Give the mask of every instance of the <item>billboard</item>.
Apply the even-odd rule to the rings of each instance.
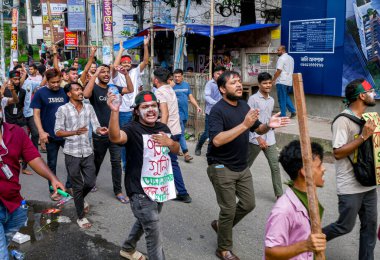
[[[51,34],[52,30],[54,34],[54,43],[58,43],[64,40],[64,18],[63,13],[67,6],[65,0],[50,0],[50,7],[52,24],[53,28],[50,28],[48,13],[46,0],[41,0],[42,14],[43,36],[44,41],[46,42],[47,46],[51,46],[52,41]]]
[[[380,0],[347,0],[343,1],[329,0],[304,1],[292,0],[283,0],[281,42],[287,47],[289,55],[293,56],[295,63],[295,71],[303,74],[305,93],[310,94],[337,96],[344,96],[344,89],[349,82],[358,78],[364,78],[372,84],[379,94],[380,79]]]
[[[85,5],[85,1],[83,0],[67,0],[68,14],[68,29],[71,31],[86,31],[86,22]]]

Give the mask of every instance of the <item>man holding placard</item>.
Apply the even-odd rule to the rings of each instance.
[[[112,105],[112,101],[116,98],[115,95],[109,95],[107,103],[111,110],[111,114],[109,124],[109,137],[111,142],[126,146],[126,158],[128,167],[126,168],[125,183],[126,190],[131,202],[131,208],[135,217],[137,219],[127,239],[124,243],[120,252],[121,256],[128,259],[147,259],[140,252],[136,250],[136,244],[144,232],[147,243],[147,248],[149,259],[155,259],[160,260],[165,259],[162,243],[162,238],[159,226],[159,214],[162,210],[163,202],[176,198],[176,192],[173,171],[169,152],[177,154],[179,151],[179,143],[172,140],[173,137],[167,125],[157,121],[159,113],[158,103],[156,97],[152,92],[146,91],[142,91],[135,97],[134,114],[134,118],[132,122],[125,125],[120,130],[119,121],[119,106]]]
[[[374,260],[374,250],[376,243],[377,215],[377,195],[376,186],[364,186],[358,181],[357,177],[358,173],[354,172],[354,168],[352,163],[355,159],[356,152],[365,141],[373,135],[376,127],[375,122],[371,119],[361,125],[355,122],[361,120],[367,108],[375,106],[375,92],[372,86],[368,82],[363,79],[358,79],[349,83],[345,90],[345,100],[347,107],[332,124],[333,138],[332,140],[334,157],[336,158],[335,166],[336,170],[336,175],[337,191],[339,203],[339,217],[337,221],[323,228],[323,233],[326,234],[327,241],[351,232],[355,225],[356,219],[358,214],[361,222],[360,235],[360,240],[359,259]],[[368,167],[374,169],[373,164]]]

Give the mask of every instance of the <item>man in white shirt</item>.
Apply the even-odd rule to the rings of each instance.
[[[182,131],[181,129],[179,113],[177,97],[172,87],[166,83],[170,73],[167,69],[161,67],[156,69],[153,73],[153,78],[152,82],[157,88],[155,94],[160,104],[159,108],[161,113],[161,117],[160,122],[166,124],[170,130],[172,135],[172,139],[177,142],[180,139]],[[191,203],[192,200],[187,191],[184,183],[180,167],[179,167],[177,155],[172,153],[169,153],[171,159],[172,165],[175,184],[177,191],[177,196],[176,200],[186,203]]]
[[[122,96],[122,103],[120,107],[119,118],[119,123],[121,127],[126,124],[132,121],[132,114],[133,110],[132,108],[135,98],[139,91],[139,88],[142,83],[141,76],[145,68],[149,62],[149,52],[148,45],[149,47],[150,35],[144,38],[144,55],[143,60],[136,68],[132,68],[132,60],[131,56],[127,55],[123,55],[124,49],[122,42],[120,42],[120,49],[114,63],[114,68],[116,68],[120,65],[126,70],[127,70],[131,79],[134,89],[133,93],[127,94]],[[114,76],[113,80],[115,84],[121,87],[126,87],[127,85],[124,75],[119,73],[114,70],[112,75]],[[123,145],[121,159],[122,157],[122,165],[123,171],[125,171],[126,163],[126,151]]]
[[[279,58],[276,65],[276,71],[273,78],[273,84],[276,84],[277,94],[281,112],[281,117],[285,117],[287,108],[291,113],[290,119],[296,116],[296,111],[290,98],[288,94],[292,92],[293,81],[292,77],[294,69],[294,60],[286,51],[285,46],[281,45],[277,51]]]
[[[250,132],[248,160],[249,169],[261,151],[265,154],[270,167],[273,187],[276,198],[279,198],[283,194],[280,170],[274,130],[272,129],[265,134],[261,135],[254,132]],[[259,91],[248,99],[248,104],[251,109],[257,109],[260,111],[259,118],[260,122],[264,123],[268,123],[272,115],[274,104],[274,99],[270,95],[272,87],[272,77],[268,72],[263,72],[258,75]]]

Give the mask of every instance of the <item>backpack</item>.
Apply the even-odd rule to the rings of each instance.
[[[354,152],[354,156],[353,161],[349,156],[347,157],[352,165],[354,170],[354,174],[357,180],[361,185],[366,186],[372,186],[376,185],[375,167],[373,149],[373,141],[371,136],[358,147]],[[345,113],[341,113],[335,117],[332,123],[333,124],[339,117],[343,116],[348,118],[352,121],[360,126],[360,131],[359,133],[360,135],[365,124],[365,119],[360,119],[354,116]]]

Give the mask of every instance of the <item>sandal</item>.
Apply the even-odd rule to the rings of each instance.
[[[127,197],[123,195],[117,195],[116,197],[121,203],[125,204],[129,203],[129,199]]]
[[[185,162],[189,162],[194,159],[193,158],[193,157],[188,154],[185,154],[184,157]]]
[[[22,173],[26,175],[33,175],[33,174],[30,170],[26,169],[22,170]]]
[[[85,201],[84,202],[84,209],[83,210],[85,214],[88,214],[90,209],[89,203]]]
[[[79,219],[77,219],[77,222],[80,228],[87,229],[91,228],[92,224],[88,221],[88,219],[84,217],[85,218]]]
[[[50,197],[51,200],[54,201],[60,201],[62,198],[62,196],[58,194],[51,194]]]
[[[145,255],[140,252],[136,250],[136,251],[132,253],[122,250],[120,250],[120,256],[127,259],[132,260],[145,260],[148,258]]]

